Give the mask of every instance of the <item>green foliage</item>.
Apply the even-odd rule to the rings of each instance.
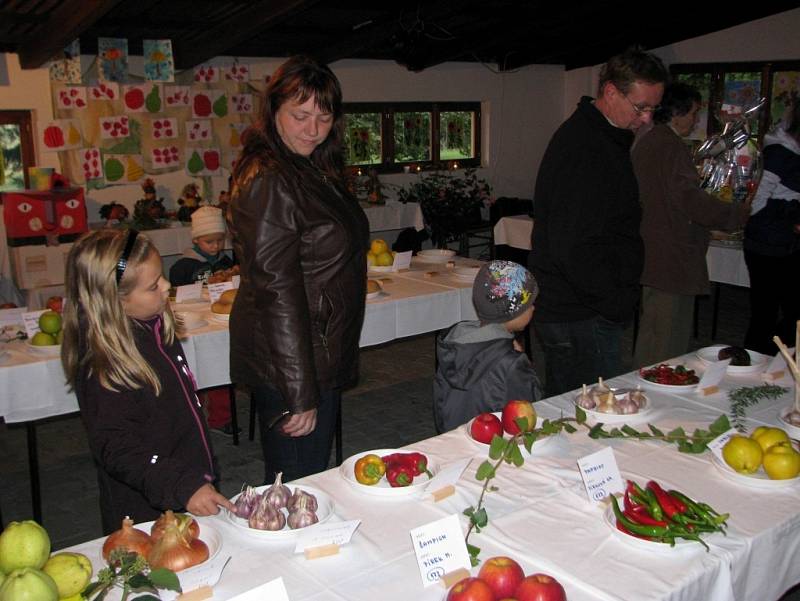
[[[745,428],[743,422],[747,408],[767,399],[777,399],[789,390],[776,385],[766,384],[765,385],[746,387],[740,387],[729,392],[730,410],[731,417],[734,427],[740,432],[744,432]]]
[[[82,594],[85,599],[92,601],[101,601],[115,588],[122,588],[121,601],[127,601],[130,594],[146,593],[135,598],[138,601],[159,601],[158,588],[182,593],[178,578],[173,571],[163,568],[151,570],[146,560],[137,554],[123,549],[119,549],[111,552],[108,566],[100,570],[95,581],[89,584]]]
[[[473,113],[469,111],[440,112],[439,142],[440,146],[440,160],[446,160],[461,159],[474,157],[473,145]]]
[[[394,117],[394,141],[395,145],[394,162],[426,161],[431,159],[431,112],[397,112]]]
[[[381,147],[382,142],[381,131],[381,113],[347,113],[345,117],[345,139],[346,163],[350,165],[368,165],[381,163]]]

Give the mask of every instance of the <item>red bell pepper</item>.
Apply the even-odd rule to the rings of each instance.
[[[402,487],[409,486],[413,483],[414,475],[412,469],[408,466],[395,463],[389,466],[386,473],[387,480],[391,487]]]

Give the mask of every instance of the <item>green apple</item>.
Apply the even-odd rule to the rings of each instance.
[[[0,570],[9,575],[13,570],[29,567],[39,569],[43,567],[50,554],[51,543],[47,531],[34,521],[27,520],[22,522],[12,521],[0,535]]]
[[[48,333],[42,332],[37,332],[31,340],[31,344],[35,346],[51,346],[57,344],[56,337]]]
[[[24,568],[15,570],[8,574],[0,589],[0,601],[59,601],[58,590],[55,583],[50,576],[40,570],[33,568]]]
[[[39,316],[39,327],[42,332],[55,335],[62,328],[62,319],[60,314],[54,311],[47,311]]]
[[[43,571],[53,579],[58,589],[59,598],[66,598],[79,593],[87,586],[91,579],[92,573],[92,566],[90,560],[84,555],[77,553],[63,552],[52,555],[44,565]]]

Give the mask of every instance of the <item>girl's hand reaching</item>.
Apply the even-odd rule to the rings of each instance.
[[[214,515],[218,513],[220,506],[234,512],[234,505],[225,497],[218,492],[211,483],[207,483],[200,487],[191,497],[187,503],[186,509],[191,513],[198,516],[203,516]]]

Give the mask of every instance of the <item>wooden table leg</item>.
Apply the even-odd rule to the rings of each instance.
[[[36,427],[35,422],[27,422],[26,425],[29,468],[29,474],[31,493],[31,501],[34,520],[42,526],[41,490],[39,476],[38,451]]]

